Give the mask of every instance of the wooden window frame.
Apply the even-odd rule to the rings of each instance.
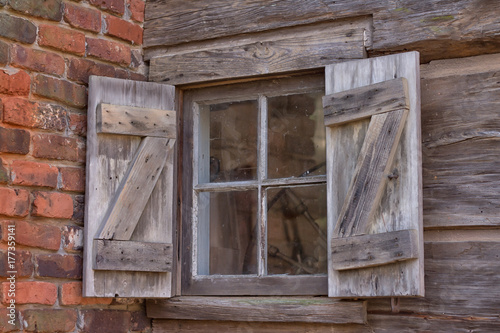
[[[195,209],[195,191],[220,190],[226,188],[224,183],[195,184],[197,166],[195,137],[193,130],[197,124],[196,113],[197,104],[212,101],[218,102],[256,99],[260,107],[263,102],[262,94],[268,97],[301,93],[318,92],[324,93],[324,70],[317,70],[306,73],[299,73],[274,77],[268,77],[246,82],[229,83],[225,82],[201,88],[181,89],[182,113],[180,123],[183,148],[179,150],[180,156],[179,173],[182,183],[179,199],[182,204],[180,220],[180,246],[181,295],[217,296],[268,295],[327,295],[327,275],[297,275],[293,276],[273,275],[263,275],[264,271],[263,265],[259,265],[258,276],[252,275],[248,276],[240,275],[236,276],[226,275],[193,275],[195,260]],[[242,189],[258,189],[272,185],[321,184],[326,184],[326,176],[314,176],[303,179],[297,178],[285,181],[281,180],[264,179],[260,175],[256,181],[248,181],[230,184]],[[260,262],[265,262],[266,249],[259,251]],[[259,217],[260,233],[265,232],[265,226],[260,222],[263,218]],[[258,126],[265,126],[266,120],[261,120]],[[261,148],[259,154],[266,154]]]

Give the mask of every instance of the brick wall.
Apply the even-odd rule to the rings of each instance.
[[[137,300],[81,297],[83,219],[85,176],[85,146],[87,87],[89,74],[139,80],[146,80],[147,68],[142,60],[142,24],[144,16],[144,0],[0,0],[0,240],[0,332],[20,331],[27,332],[150,332],[151,324],[145,316],[143,301]],[[8,225],[16,225],[16,326],[9,325],[6,307],[9,303],[7,273]]]

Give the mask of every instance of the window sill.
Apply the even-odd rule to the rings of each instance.
[[[299,322],[345,324],[353,323],[362,324],[366,323],[367,314],[366,301],[344,301],[323,297],[216,297],[182,296],[169,299],[156,299],[147,301],[147,317],[155,319],[209,320],[220,321],[272,322]]]

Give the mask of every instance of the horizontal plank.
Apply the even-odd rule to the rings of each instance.
[[[129,135],[146,136],[172,138],[176,138],[176,115],[175,111],[127,106],[117,105],[103,103],[98,106],[96,117],[97,117],[97,133],[105,133]]]
[[[360,301],[351,302],[334,300],[324,297],[290,297],[284,298],[274,297],[177,297],[172,299],[148,301],[147,306],[147,315],[151,318],[198,320],[208,320],[258,322],[309,322],[342,324],[355,323],[362,324],[366,322],[366,302]]]
[[[172,244],[156,243],[132,241],[120,241],[116,240],[94,239],[94,251],[95,255],[93,269],[97,270],[126,271],[157,272],[164,272],[171,271],[172,267],[173,252]]]
[[[285,186],[305,184],[309,184],[326,183],[326,175],[320,175],[318,176],[311,176],[274,179],[267,179],[260,181],[241,181],[218,183],[209,183],[199,184],[195,186],[195,190],[200,192],[207,191],[212,191],[216,192],[233,190],[237,190],[254,189],[258,188],[259,184],[265,187],[278,186]]]
[[[417,230],[402,230],[391,232],[332,239],[331,246],[332,253],[331,258],[332,267],[337,270],[344,270],[378,266],[395,262],[418,258]]]
[[[377,114],[393,111],[404,108],[409,110],[408,90],[406,78],[397,78],[395,79],[381,82],[324,96],[323,98],[324,118],[324,122],[326,126],[339,125],[349,122],[359,120],[370,117]]]

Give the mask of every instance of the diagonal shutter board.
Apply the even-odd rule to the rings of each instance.
[[[353,180],[357,172],[358,161],[363,159],[363,148],[365,140],[369,140],[370,124],[382,114],[377,114],[376,107],[368,112],[366,106],[359,109],[355,107],[346,111],[358,113],[362,116],[351,119],[346,118],[326,128],[327,151],[328,231],[328,248],[332,249],[333,244],[338,252],[335,257],[329,252],[328,282],[329,296],[342,298],[375,297],[424,296],[422,206],[422,187],[421,164],[419,58],[418,51],[374,58],[328,65],[325,72],[326,86],[326,95],[347,92],[343,95],[369,91],[363,87],[379,84],[403,77],[407,84],[408,101],[404,107],[410,107],[396,147],[383,172],[395,171],[397,176],[383,182],[379,188],[380,192],[374,191],[366,201],[367,205],[376,204],[361,218],[363,224],[344,235],[340,232],[339,219],[345,212],[346,198],[348,203]],[[371,263],[357,265],[364,260],[373,260]],[[373,103],[385,103],[373,97]],[[395,99],[395,104],[386,102],[385,106],[398,105]],[[349,237],[336,242],[338,238]],[[352,247],[353,251],[348,251],[347,247]],[[375,114],[371,117],[364,113]]]
[[[93,243],[102,225],[103,220],[115,195],[128,171],[144,138],[140,135],[125,135],[110,133],[97,126],[99,107],[107,104],[159,110],[175,110],[175,87],[171,86],[151,83],[92,76],[89,83],[87,150],[87,174],[85,220],[85,231],[83,295],[89,297],[170,297],[172,293],[173,274],[169,272],[147,272],[104,270],[93,270],[93,263],[95,256]],[[126,237],[133,242],[146,244],[156,243],[173,244],[173,227],[174,161],[174,152],[166,155],[164,166],[145,205],[132,234]],[[153,245],[149,250],[155,250]]]

